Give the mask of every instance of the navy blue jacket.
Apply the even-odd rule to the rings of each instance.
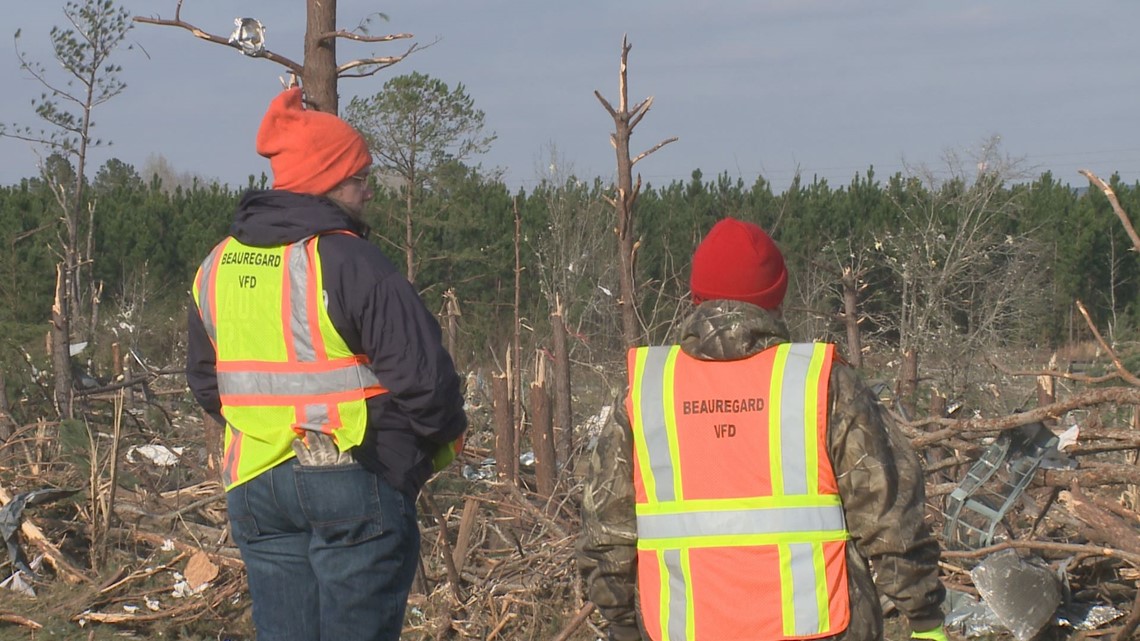
[[[346,230],[353,234],[329,234],[321,238],[319,248],[329,316],[343,339],[355,353],[367,355],[376,376],[389,393],[367,399],[368,423],[363,443],[352,452],[363,466],[384,477],[393,487],[414,497],[431,473],[431,458],[440,445],[456,439],[467,427],[460,382],[451,358],[441,343],[441,329],[412,286],[375,245],[366,240],[368,227],[327,198],[278,191],[249,191],[241,199],[230,234],[243,244],[265,247],[285,245],[319,233]],[[223,422],[216,378],[216,353],[192,300],[188,320],[187,382],[198,403],[216,420]]]

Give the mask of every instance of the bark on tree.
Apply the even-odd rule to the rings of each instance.
[[[897,390],[898,404],[904,408],[909,416],[914,415],[914,396],[917,390],[918,376],[918,356],[915,349],[911,348],[904,350]]]
[[[512,359],[515,367],[508,366],[510,385],[510,393],[513,400],[513,418],[516,423],[514,461],[518,461],[520,441],[519,436],[522,432],[523,418],[521,373],[522,369],[521,352],[521,276],[523,268],[521,262],[520,249],[522,240],[521,227],[521,218],[516,199],[512,199],[512,206],[515,225],[514,232],[514,281]]]
[[[307,1],[306,30],[304,42],[304,69],[303,74],[305,95],[310,108],[333,114],[338,114],[336,47],[336,38],[326,36],[336,31],[336,0]]]
[[[627,68],[630,45],[627,38],[623,36],[619,73],[619,104],[617,110],[596,90],[594,94],[613,119],[616,130],[609,137],[616,154],[617,164],[617,176],[616,193],[612,199],[606,198],[615,209],[617,223],[615,228],[619,249],[619,280],[620,294],[619,303],[622,319],[623,339],[627,348],[640,344],[642,335],[637,317],[636,277],[635,270],[637,243],[634,227],[635,207],[641,185],[640,174],[634,184],[632,168],[636,163],[667,144],[676,141],[676,137],[669,138],[631,159],[630,154],[630,138],[633,130],[651,107],[654,98],[650,97],[631,108],[628,104]]]
[[[571,378],[566,327],[564,321],[564,312],[560,299],[556,296],[556,307],[551,319],[554,353],[553,425],[556,448],[557,460],[569,470],[573,465],[570,455],[573,450],[573,435]]]
[[[57,264],[57,273],[55,295],[51,317],[50,346],[54,383],[54,402],[61,418],[66,419],[73,418],[72,405],[72,375],[70,363],[70,315],[67,308],[66,264]]]
[[[1055,395],[1056,381],[1054,377],[1046,374],[1044,374],[1037,377],[1036,389],[1037,391],[1037,405],[1042,406],[1052,404],[1056,399]],[[1055,371],[1057,364],[1057,354],[1055,351],[1049,360],[1048,370]]]
[[[515,435],[511,409],[511,404],[506,374],[499,373],[492,376],[493,415],[495,439],[494,448],[496,463],[496,468],[499,481],[513,485],[517,482],[517,472],[516,459],[514,455],[515,447]]]
[[[0,445],[8,440],[13,433],[15,425],[10,413],[10,406],[6,386],[6,381],[3,370],[0,370]]]
[[[457,348],[459,329],[458,323],[462,314],[460,308],[454,289],[450,288],[445,292],[446,328],[447,348],[449,353],[458,367],[457,354]]]
[[[216,473],[220,473],[224,441],[224,427],[203,410],[200,414],[202,419],[206,453],[206,468]]]
[[[531,383],[532,427],[532,437],[536,460],[536,480],[538,494],[546,499],[553,494],[558,474],[558,468],[555,452],[550,399],[547,391],[544,376]],[[545,368],[540,358],[540,367]]]
[[[858,324],[859,317],[858,312],[858,282],[855,272],[849,267],[844,269],[841,278],[843,293],[844,314],[843,318],[847,336],[848,348],[847,356],[851,365],[856,368],[862,368],[862,352],[860,334]]]

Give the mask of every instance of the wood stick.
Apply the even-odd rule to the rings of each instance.
[[[589,616],[596,608],[595,603],[587,601],[576,613],[569,623],[563,629],[552,641],[565,641],[587,620]]]
[[[469,497],[466,501],[460,519],[460,525],[453,554],[453,560],[457,573],[461,573],[466,561],[467,552],[479,509],[479,500]]]
[[[14,613],[0,612],[0,622],[16,624],[33,629],[41,629],[43,625],[33,620]]]

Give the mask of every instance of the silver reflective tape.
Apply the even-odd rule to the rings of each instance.
[[[673,514],[637,515],[638,537],[643,540],[699,537],[764,535],[809,532],[835,532],[845,530],[845,522],[842,507],[838,505],[814,507],[788,507],[739,510],[695,511]]]
[[[217,339],[217,328],[214,322],[214,310],[211,306],[211,302],[215,288],[215,269],[217,256],[221,251],[226,242],[218,244],[201,265],[201,281],[198,291],[198,304],[206,332],[216,345]]]
[[[820,628],[817,583],[812,544],[802,543],[789,545],[794,611],[795,636],[809,636],[819,634]]]
[[[290,324],[297,360],[303,362],[314,362],[316,358],[313,338],[310,329],[310,320],[308,316],[308,294],[309,290],[307,242],[312,239],[304,239],[293,244],[286,250],[288,257],[286,269],[288,270],[288,282],[291,305],[290,316]]]
[[[651,469],[655,483],[657,496],[648,499],[663,502],[676,500],[674,485],[674,473],[670,451],[666,421],[666,410],[664,406],[664,382],[666,366],[672,347],[652,347],[647,350],[640,391],[640,405],[641,421],[649,458],[648,464]]]
[[[669,593],[667,628],[665,632],[668,641],[686,641],[687,617],[687,579],[684,575],[681,550],[665,550],[663,554],[664,562],[668,576],[663,579],[668,581]]]
[[[805,410],[807,378],[814,348],[812,344],[795,343],[790,346],[783,373],[780,405],[781,455],[784,495],[797,495],[806,494],[809,486],[807,477],[806,460],[807,444],[805,440]]]
[[[375,375],[367,365],[357,364],[326,372],[306,373],[230,372],[218,372],[217,377],[220,394],[226,395],[308,396],[350,391],[378,385]]]
[[[297,426],[301,428],[314,431],[321,431],[322,427],[329,424],[329,406],[326,404],[308,404],[304,406],[304,423]]]

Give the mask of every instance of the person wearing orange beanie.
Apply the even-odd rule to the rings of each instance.
[[[610,641],[832,639],[858,641],[884,638],[880,594],[890,599],[910,622],[914,638],[947,641],[940,607],[945,593],[938,575],[939,546],[924,521],[924,478],[919,461],[907,438],[884,416],[876,398],[830,343],[791,343],[783,309],[789,278],[785,260],[773,239],[755,223],[725,217],[712,226],[692,256],[690,287],[694,308],[679,326],[674,345],[630,349],[628,392],[587,453],[578,560],[589,598],[607,621]]]
[[[368,177],[372,159],[365,139],[338,116],[305,109],[300,88],[283,92],[271,101],[254,140],[256,153],[268,158],[274,175],[273,189],[248,191],[241,199],[229,235],[210,252],[197,271],[188,318],[187,382],[199,405],[225,429],[221,468],[231,532],[245,563],[258,638],[279,641],[396,641],[400,636],[408,595],[420,554],[415,497],[434,470],[435,456],[460,438],[467,425],[459,376],[442,342],[440,326],[410,283],[369,238],[362,214],[372,192]]]
[[[256,139],[256,152],[269,159],[274,176],[273,189],[313,195],[325,195],[344,180],[370,167],[372,159],[364,137],[336,115],[305,109],[302,103],[302,90],[298,87],[284,91],[272,101],[261,123]]]

